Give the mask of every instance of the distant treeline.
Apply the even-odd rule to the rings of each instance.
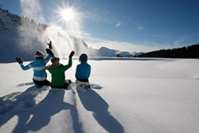
[[[139,57],[154,57],[169,58],[199,58],[199,44],[196,44],[186,47],[171,49],[163,49],[156,51],[154,51],[142,54],[143,55],[136,56]]]

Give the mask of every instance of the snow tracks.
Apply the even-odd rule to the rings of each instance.
[[[33,84],[28,84],[29,88],[23,92],[14,92],[8,95],[4,96],[0,98],[0,132],[2,133],[6,132],[19,133],[33,132],[52,133],[56,132],[59,133],[63,133],[67,132],[72,133],[84,133],[98,132],[102,133],[108,132],[121,133],[124,131],[122,126],[108,111],[109,106],[103,98],[98,94],[94,90],[90,89],[83,93],[77,93],[73,85],[70,90],[54,89],[47,87],[38,88],[34,86],[30,86]]]

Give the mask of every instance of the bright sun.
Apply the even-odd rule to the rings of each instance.
[[[58,23],[59,23],[62,28],[66,31],[67,31],[67,34],[72,35],[81,36],[81,25],[83,18],[83,13],[78,11],[78,8],[76,8],[72,6],[66,5],[67,6],[63,6],[63,8],[57,7],[60,9],[56,12],[59,14],[57,14],[59,18],[57,22]]]
[[[62,19],[63,20],[67,22],[69,22],[74,21],[76,14],[75,10],[73,8],[69,8],[67,9],[63,9],[60,11],[60,15]]]

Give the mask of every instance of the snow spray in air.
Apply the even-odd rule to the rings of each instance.
[[[73,50],[75,51],[77,56],[84,52],[85,53],[89,53],[89,49],[86,44],[81,38],[81,15],[82,17],[81,13],[79,13],[73,8],[72,7],[68,9],[67,8],[59,9],[60,10],[58,13],[60,17],[60,18],[59,22],[51,23],[51,25],[39,24],[36,23],[44,23],[46,22],[44,16],[43,18],[43,13],[39,0],[20,0],[21,7],[21,11],[22,15],[27,17],[22,17],[21,21],[21,25],[18,29],[19,33],[20,49],[27,52],[32,53],[36,51],[37,50],[43,51],[44,52],[47,45],[46,45],[48,41],[52,41],[53,50],[57,56],[65,57],[69,55],[69,53]],[[62,27],[58,26],[57,25],[57,24],[62,25],[60,24],[64,25]],[[67,20],[68,16],[70,16],[69,19],[68,18]]]

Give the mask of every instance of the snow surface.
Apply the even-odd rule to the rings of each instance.
[[[22,71],[17,63],[0,64],[0,73],[1,77],[0,86],[0,133],[23,133],[27,132],[32,133],[106,133],[108,132],[115,133],[198,133],[199,131],[199,73],[199,60],[195,59],[149,59],[151,58],[126,60],[125,58],[121,60],[97,60],[93,59],[88,61],[92,67],[92,72],[90,80],[93,83],[98,84],[101,88],[89,90],[83,93],[77,93],[74,86],[69,90],[53,90],[49,87],[43,87],[39,89],[32,84],[32,70],[26,71]],[[66,72],[66,77],[75,81],[74,75],[76,66],[79,60],[74,60],[72,68]],[[64,64],[68,60],[62,60]],[[50,75],[48,72],[48,78],[50,81]],[[23,63],[28,65],[28,62]]]

